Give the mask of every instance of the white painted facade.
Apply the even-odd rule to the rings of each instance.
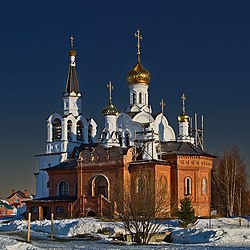
[[[124,148],[127,147],[135,146],[135,140],[147,141],[144,147],[143,159],[146,160],[158,159],[158,155],[156,149],[160,142],[172,141],[176,141],[174,130],[169,124],[167,119],[162,112],[155,119],[152,115],[152,110],[147,98],[149,98],[148,91],[149,85],[137,83],[134,84],[129,84],[129,105],[126,109],[125,113],[120,113],[117,117],[114,115],[105,115],[105,123],[104,128],[101,134],[101,143],[106,147],[110,147],[118,145]]]
[[[70,53],[69,72],[65,91],[63,97],[63,115],[54,112],[47,120],[47,131],[46,150],[45,154],[41,154],[36,156],[39,162],[39,171],[35,174],[36,178],[36,198],[48,197],[49,193],[48,184],[49,178],[45,169],[55,166],[68,158],[69,154],[73,151],[74,147],[79,146],[83,143],[87,144],[97,141],[97,125],[93,118],[87,120],[81,113],[81,103],[82,99],[77,80],[75,68],[76,67],[75,56],[75,52],[72,47]],[[70,92],[66,90],[70,88]]]

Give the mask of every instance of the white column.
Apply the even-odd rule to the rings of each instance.
[[[67,140],[67,122],[66,118],[63,118],[62,123],[62,138],[60,138],[64,141]]]
[[[52,125],[48,120],[47,125],[47,142],[52,142]]]
[[[76,127],[76,123],[74,122],[72,122],[71,133],[72,131],[72,141],[76,141],[76,132],[77,134]]]

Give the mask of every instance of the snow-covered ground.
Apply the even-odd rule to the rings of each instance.
[[[125,233],[122,223],[116,222],[110,222],[97,220],[93,218],[83,218],[81,219],[72,219],[58,220],[54,221],[54,228],[55,240],[50,240],[51,224],[50,220],[31,222],[31,243],[24,242],[27,234],[27,222],[23,220],[17,220],[6,223],[6,221],[0,221],[0,249],[16,249],[20,250],[29,249],[100,249],[111,249],[115,250],[122,249],[208,249],[250,249],[250,234],[249,221],[242,218],[242,226],[239,226],[239,218],[219,218],[210,220],[201,219],[192,227],[187,229],[179,228],[177,221],[163,221],[161,231],[171,230],[173,238],[173,243],[167,243],[163,242],[158,244],[151,244],[146,246],[142,246],[130,244],[117,244],[110,236],[119,233]],[[207,228],[211,225],[211,229]]]

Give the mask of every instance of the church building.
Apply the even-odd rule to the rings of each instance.
[[[104,126],[100,133],[97,132],[97,124],[93,118],[85,118],[81,112],[82,96],[77,78],[76,67],[76,53],[73,42],[73,37],[71,37],[71,47],[69,51],[69,70],[63,97],[63,114],[54,113],[47,119],[47,131],[46,152],[36,156],[39,162],[39,170],[36,174],[36,199],[27,202],[27,212],[31,212],[33,219],[49,218],[52,212],[56,218],[67,218],[91,216],[112,217],[126,209],[124,205],[125,197],[130,197],[134,200],[144,199],[146,194],[151,196],[146,201],[155,205],[155,217],[167,217],[175,215],[180,205],[180,200],[187,196],[191,198],[197,216],[210,216],[211,182],[211,172],[214,156],[205,152],[196,133],[195,137],[190,124],[190,118],[187,114],[185,108],[186,96],[182,95],[182,109],[178,119],[179,128],[177,136],[164,113],[164,100],[161,101],[161,111],[158,115],[154,115],[149,100],[150,72],[143,67],[141,61],[141,41],[142,37],[139,30],[134,34],[137,39],[137,62],[127,75],[129,97],[128,104],[124,112],[119,112],[112,100],[113,83],[109,82],[107,86],[109,95],[107,106],[102,109],[104,120]],[[160,203],[159,214],[156,208]],[[161,204],[157,199],[161,197]]]

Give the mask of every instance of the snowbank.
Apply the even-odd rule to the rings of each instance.
[[[172,234],[173,243],[184,244],[205,244],[209,246],[250,246],[250,228],[248,228],[248,220],[242,220],[242,225],[240,228],[238,218],[219,218],[210,220],[200,219],[194,227],[186,229],[180,228],[179,229],[177,221],[168,221],[162,222],[161,231],[171,230]],[[125,233],[125,232],[122,222],[110,222],[102,221],[92,218],[83,218],[77,219],[54,220],[54,232],[56,237],[61,238],[69,238],[77,236],[88,235],[96,236],[97,235],[103,239],[110,240],[109,236],[119,233]],[[26,243],[16,242],[9,242],[10,240],[6,234],[6,232],[12,232],[21,233],[25,235],[27,231],[27,221],[23,220],[16,220],[8,223],[0,221],[0,234],[4,232],[4,236],[1,236],[0,243],[0,249],[8,249],[7,246],[12,244],[12,249],[27,249]],[[48,240],[51,230],[51,221],[47,220],[42,221],[37,221],[31,222],[31,237]],[[209,224],[212,228],[208,229]],[[39,249],[37,248],[28,248],[31,249]]]

